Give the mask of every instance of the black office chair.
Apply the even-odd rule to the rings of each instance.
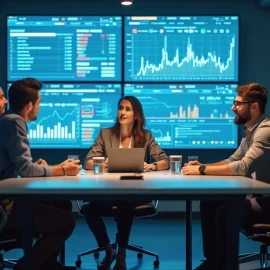
[[[269,260],[270,259],[270,255],[268,253],[268,246],[270,246],[270,224],[255,224],[249,229],[242,229],[241,232],[248,237],[248,238],[254,240],[252,241],[257,241],[262,243],[260,248],[260,252],[249,253],[245,254],[241,254],[239,257],[239,264],[243,263],[252,262],[250,261],[260,260],[261,269],[270,269],[270,267],[267,267],[267,260]]]
[[[151,217],[157,215],[157,211],[158,201],[154,201],[154,203],[149,203],[136,206],[134,212],[134,218],[140,218]],[[127,245],[127,249],[133,251],[138,252],[137,256],[139,260],[140,259],[143,258],[143,254],[144,254],[156,257],[156,259],[153,263],[153,264],[155,268],[159,267],[159,255],[155,253],[143,249],[143,247],[131,244]],[[93,254],[95,259],[99,258],[99,252],[104,251],[104,248],[97,248],[78,254],[78,258],[76,262],[75,262],[77,267],[80,267],[82,263],[81,258],[83,256]],[[85,211],[88,206],[88,202],[84,202],[81,206],[80,201],[77,201],[79,209],[79,215],[84,216]],[[117,207],[113,206],[110,213],[105,217],[110,217],[114,218],[117,223],[116,217],[117,215]],[[117,232],[116,234],[116,240],[112,245],[114,249],[117,249]]]
[[[15,232],[6,232],[0,236],[0,257],[1,263],[3,268],[12,269],[15,267],[17,260],[18,259],[6,259],[4,260],[2,252],[7,252],[13,249],[20,248],[20,245],[19,234]]]
[[[7,216],[1,204],[0,205],[0,270],[2,270],[5,268],[9,268],[9,261],[4,261],[3,256],[1,252],[2,251],[6,251],[7,247],[7,245],[11,245],[10,244],[15,241],[12,239],[6,239],[1,233],[3,230],[5,226],[7,220]],[[13,262],[11,262],[11,265],[13,265]]]
[[[17,249],[21,248],[20,237],[19,233],[10,231],[5,233],[1,235],[0,234],[0,270],[3,270],[1,267],[2,266],[2,268],[12,269],[14,268],[18,260],[19,259],[4,259],[3,256],[2,252],[7,252],[13,249]],[[65,245],[63,245],[59,257],[59,261],[63,264],[65,264]],[[35,235],[33,238],[34,242],[35,241],[40,237],[39,235]]]

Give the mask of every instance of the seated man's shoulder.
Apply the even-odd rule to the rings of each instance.
[[[259,127],[270,128],[270,118],[268,117],[267,117],[260,123]]]
[[[260,138],[260,139],[264,138],[265,139],[263,140],[270,141],[270,118],[266,117],[259,125],[255,132],[254,133],[254,138]]]
[[[266,117],[262,122],[262,124],[265,123],[269,125],[270,125],[270,117]]]
[[[16,114],[6,113],[8,114],[3,115],[0,119],[0,125],[17,125],[17,124],[21,125],[25,125],[25,123],[23,119],[23,118]]]

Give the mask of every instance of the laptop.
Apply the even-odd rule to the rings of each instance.
[[[144,168],[144,158],[145,152],[144,148],[112,148],[109,153],[108,158],[108,172],[143,172]]]

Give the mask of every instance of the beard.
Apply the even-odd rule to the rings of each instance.
[[[2,108],[0,105],[0,111],[5,111],[6,110],[6,106],[4,105]]]
[[[30,112],[29,111],[28,117],[31,121],[35,121],[37,119],[37,115],[35,111],[35,107],[34,106]]]
[[[0,108],[0,118],[5,112],[5,108]]]
[[[243,125],[247,123],[247,122],[251,120],[251,115],[249,111],[244,114],[240,115],[236,112],[235,113],[234,123],[237,125]]]

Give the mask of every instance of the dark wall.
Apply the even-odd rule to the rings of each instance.
[[[240,15],[240,84],[245,84],[251,82],[258,82],[262,84],[270,90],[270,75],[268,62],[270,64],[270,9],[262,9],[255,0],[245,1],[241,0],[213,1],[180,1],[182,0],[174,1],[166,0],[162,1],[146,0],[134,0],[134,4],[129,7],[125,7],[120,4],[120,0],[33,0],[0,0],[0,84],[4,90],[6,87],[6,17],[8,15],[113,15],[211,15]],[[32,150],[34,160],[40,157],[44,158],[51,164],[59,162],[64,159],[69,154],[79,154],[82,161],[88,150]],[[232,150],[193,150],[181,150],[167,151],[168,154],[175,153],[182,154],[184,158],[188,155],[194,154],[199,155],[200,160],[204,162],[210,162],[226,158],[234,151]],[[270,116],[270,101],[267,108],[267,112]]]

